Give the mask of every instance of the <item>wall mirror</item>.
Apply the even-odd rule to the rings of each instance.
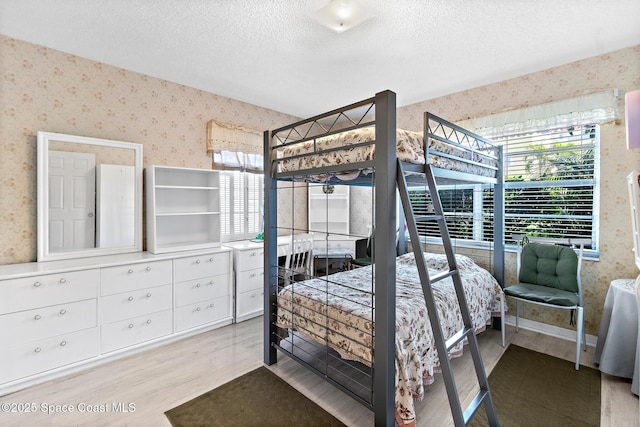
[[[141,144],[47,132],[37,132],[37,233],[38,261],[46,261],[142,251],[142,177],[143,161]]]

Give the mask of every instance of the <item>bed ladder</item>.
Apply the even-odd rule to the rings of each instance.
[[[430,165],[424,165],[424,173],[435,212],[425,215],[415,215],[412,203],[409,197],[408,187],[402,162],[398,160],[397,179],[399,192],[418,270],[433,332],[455,427],[466,426],[481,405],[484,405],[490,427],[499,425],[482,358],[463,289],[461,279],[457,265],[440,198],[437,191],[434,175]],[[466,409],[462,409],[450,361],[448,356],[449,350],[464,339],[468,338],[468,346],[471,353],[480,390]],[[464,324],[463,328],[446,341],[444,337],[432,290],[432,283],[451,277],[455,288]],[[449,270],[430,277],[422,249],[415,250],[421,246],[417,223],[438,222],[439,229],[449,266]]]

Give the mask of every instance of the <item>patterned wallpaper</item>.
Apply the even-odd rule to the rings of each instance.
[[[290,123],[298,118],[231,99],[17,40],[0,35],[0,155],[0,265],[36,261],[36,134],[38,130],[132,142],[143,144],[144,165],[164,165],[197,168],[211,168],[211,157],[206,154],[206,123],[212,119],[262,131]],[[306,224],[306,204],[302,204],[295,217],[297,223]],[[289,204],[283,202],[282,217],[290,216]],[[301,197],[306,197],[306,190],[300,189]]]
[[[623,93],[640,88],[640,45],[530,74],[498,83],[480,87],[400,108],[397,115],[398,127],[422,131],[423,120],[422,113],[428,111],[454,122],[564,99],[613,88],[619,89]],[[597,336],[603,304],[610,282],[617,278],[635,278],[639,273],[633,259],[630,210],[626,185],[626,177],[632,169],[640,170],[640,150],[627,150],[625,126],[621,123],[601,126],[601,155],[600,164],[601,188],[599,216],[600,224],[600,261],[584,261],[582,279],[584,291],[586,332]],[[549,309],[537,305],[523,304],[521,308],[522,317],[566,328],[571,328],[566,311]],[[515,254],[509,252],[506,257],[506,276],[507,284],[515,280]],[[621,96],[620,107],[624,119],[624,102]],[[511,312],[515,311],[515,305],[510,305]]]
[[[36,260],[36,132],[40,130],[134,142],[144,144],[144,166],[155,164],[209,169],[212,160],[205,152],[206,122],[211,119],[259,130],[280,126],[295,121],[295,117],[242,102],[35,45],[0,35],[0,200],[0,264],[30,262]],[[640,45],[622,50],[400,108],[397,115],[399,128],[422,130],[422,113],[427,110],[453,121],[549,102],[609,88],[617,88],[623,92],[640,88]],[[597,334],[601,310],[610,281],[616,278],[632,278],[638,275],[631,252],[631,229],[625,177],[632,168],[640,168],[640,152],[626,150],[624,125],[605,125],[602,130],[600,233],[601,245],[601,260],[585,262],[583,273],[585,292],[587,333]],[[296,228],[306,227],[306,190],[304,186],[288,191],[290,199],[279,203],[279,216],[282,224],[290,224],[293,216]],[[569,328],[565,314],[537,308],[524,308],[524,317]],[[513,254],[507,254],[507,280],[512,280],[515,273]]]

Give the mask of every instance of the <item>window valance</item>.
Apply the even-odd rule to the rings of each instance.
[[[458,123],[462,128],[473,129],[476,133],[489,138],[501,135],[523,134],[540,130],[588,124],[603,124],[615,122],[621,119],[618,103],[618,92],[615,88],[606,91],[519,109],[493,114],[489,116],[466,120]]]
[[[238,170],[261,173],[263,169],[263,135],[261,132],[236,125],[218,122],[214,120],[210,120],[207,124],[207,153],[214,155],[212,168],[217,169]]]

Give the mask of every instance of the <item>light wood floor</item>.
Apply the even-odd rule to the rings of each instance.
[[[38,409],[37,413],[20,414],[0,413],[0,426],[170,426],[163,412],[262,365],[262,317],[239,323],[147,351],[69,376],[32,387],[0,398],[0,402],[36,403]],[[356,427],[373,426],[373,413],[366,408],[287,357],[282,355],[271,369],[348,425]],[[638,398],[630,392],[630,382],[602,374],[602,427],[639,427]],[[443,382],[440,378],[429,388],[423,401],[417,403],[418,426],[450,426],[452,422]],[[508,342],[573,361],[575,347],[571,342],[523,330],[516,334],[509,326],[506,333]],[[477,387],[469,352],[465,352],[465,356],[453,362],[461,398],[464,404],[470,400]],[[492,370],[503,351],[500,342],[499,332],[489,329],[478,337],[487,373]],[[43,405],[72,405],[74,413],[48,413],[42,411]],[[112,403],[119,403],[135,405],[135,411],[126,413],[112,411]],[[592,366],[594,348],[588,347],[581,360],[582,364]],[[79,412],[86,404],[88,408],[109,408],[108,412]],[[274,405],[283,406],[274,395]]]

